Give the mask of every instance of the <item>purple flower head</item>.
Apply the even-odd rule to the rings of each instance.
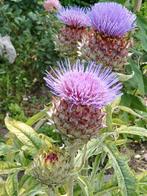
[[[75,7],[70,7],[72,6],[60,9],[57,15],[58,18],[65,24],[69,26],[76,27],[85,27],[90,26],[90,19],[88,15],[86,13],[86,9],[74,6]]]
[[[116,97],[121,95],[120,88],[121,90],[122,86],[118,81],[117,77],[114,73],[113,74],[109,68],[104,68],[103,69],[101,65],[97,65],[93,62],[91,62],[85,67],[78,59],[75,64],[71,65],[69,61],[58,63],[59,68],[55,70],[52,70],[54,74],[47,73],[45,78],[44,78],[48,87],[50,88],[52,93],[60,98],[69,102],[72,104],[78,105],[82,105],[93,106],[96,108],[101,108],[101,107],[106,105],[113,101]]]
[[[98,31],[98,32],[103,33],[109,36],[122,36],[126,33],[130,31],[135,28],[136,24],[135,25],[136,16],[126,8],[124,7],[120,4],[112,2],[108,3],[106,2],[104,3],[96,3],[92,8],[92,9],[89,14],[91,19],[91,26]]]

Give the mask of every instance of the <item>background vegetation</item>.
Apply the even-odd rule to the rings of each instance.
[[[10,64],[4,59],[0,58],[0,107],[2,111],[0,118],[2,120],[7,110],[13,113],[21,113],[21,107],[27,103],[37,102],[38,106],[38,96],[39,98],[39,102],[44,103],[46,98],[48,99],[47,95],[42,89],[43,80],[42,79],[45,71],[50,66],[54,65],[58,58],[58,54],[54,51],[53,35],[57,30],[59,25],[53,18],[49,18],[42,5],[44,1],[40,0],[6,0],[0,2],[0,35],[9,35],[17,53],[17,57],[14,63]],[[127,73],[135,72],[134,77],[125,84],[128,93],[124,89],[125,95],[121,101],[128,106],[142,111],[146,110],[141,100],[142,96],[144,96],[147,91],[147,80],[145,76],[146,71],[147,53],[147,26],[146,17],[147,2],[144,1],[138,14],[138,29],[135,35],[135,40],[136,42],[132,52],[133,53],[133,57],[126,69]],[[82,6],[88,6],[99,1],[89,0],[62,0],[61,3],[66,6],[75,4]],[[135,1],[118,0],[117,2],[124,4],[128,7],[133,10],[135,5]],[[32,99],[28,99],[30,95]],[[27,100],[24,103],[23,100]]]
[[[11,175],[16,170],[20,171],[28,167],[32,160],[33,155],[31,153],[39,152],[34,145],[38,146],[38,141],[46,140],[46,135],[52,138],[57,145],[62,143],[60,135],[55,132],[53,127],[46,124],[40,124],[39,120],[45,116],[47,110],[43,110],[32,118],[27,118],[37,112],[49,103],[50,96],[44,85],[43,77],[46,69],[50,66],[54,66],[59,59],[58,54],[54,49],[53,35],[58,31],[60,25],[54,16],[49,16],[44,9],[42,0],[4,0],[0,2],[0,36],[9,35],[17,53],[17,57],[14,63],[10,65],[7,59],[0,57],[0,107],[1,111],[0,116],[0,135],[6,134],[3,120],[6,115],[6,112],[10,112],[12,117],[17,120],[24,121],[29,125],[34,127],[34,131],[23,123],[23,130],[16,126],[17,122],[7,118],[7,127],[11,125],[10,132],[6,138],[0,137],[1,142],[0,145],[0,175],[2,171],[6,174],[11,173],[4,184],[0,183],[0,190],[6,189],[5,191],[16,196],[15,190],[19,189],[19,195],[25,190],[27,191],[23,195],[27,195],[39,194],[45,188],[39,184],[32,177],[24,175],[21,179],[17,176],[17,172]],[[123,94],[120,105],[113,106],[112,122],[114,126],[119,127],[113,137],[108,133],[101,136],[98,141],[91,141],[88,147],[87,156],[89,159],[89,169],[91,172],[93,181],[90,182],[88,178],[81,178],[76,186],[77,195],[81,194],[80,185],[84,189],[87,185],[100,195],[104,195],[108,191],[114,191],[114,195],[117,195],[117,188],[116,175],[119,179],[119,185],[122,185],[122,193],[125,188],[128,193],[123,193],[131,196],[136,185],[131,173],[127,165],[128,161],[119,153],[127,154],[130,159],[129,164],[139,174],[136,178],[138,184],[137,188],[140,195],[146,194],[147,180],[145,172],[139,173],[147,169],[147,148],[146,144],[147,112],[147,36],[147,2],[143,1],[140,9],[134,0],[119,0],[115,2],[121,3],[137,14],[137,27],[135,32],[132,36],[132,47],[129,60],[125,70],[127,75],[132,75],[130,79],[124,83]],[[94,3],[101,1],[87,0],[61,0],[62,5],[72,5],[89,6]],[[106,174],[113,174],[111,164],[113,165],[113,169],[117,171],[110,183],[102,184]],[[33,150],[28,148],[33,139]],[[13,162],[12,166],[7,162]],[[40,133],[44,134],[41,139]],[[105,145],[100,147],[101,143]],[[135,156],[140,158],[134,159]],[[83,177],[85,172],[83,169]],[[15,164],[20,162],[20,165]],[[78,151],[82,154],[84,152]]]

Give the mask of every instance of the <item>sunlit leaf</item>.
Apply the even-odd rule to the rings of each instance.
[[[81,188],[82,192],[82,195],[85,196],[90,196],[88,189],[88,187],[84,180],[80,177],[78,177],[77,180],[78,183]]]
[[[40,139],[38,135],[33,129],[33,128],[24,123],[12,119],[7,116],[5,119],[5,122],[6,126],[9,130],[11,132],[16,135],[16,136],[23,144],[28,146],[37,148],[38,149],[40,148],[42,144],[42,140]]]
[[[11,174],[7,179],[5,185],[5,189],[8,195],[8,196],[17,195],[18,191],[17,193],[18,189],[18,185],[17,174],[15,173],[16,174]]]
[[[47,191],[48,189],[49,188],[41,184],[34,178],[30,176],[26,175],[22,177],[19,185],[19,194],[17,195],[24,196],[34,196],[38,195],[40,196],[40,195],[44,196],[48,196]]]
[[[115,108],[122,110],[135,116],[140,118],[144,118],[143,117],[134,111],[130,108],[125,106],[120,106],[122,105],[118,106]]]
[[[37,122],[46,116],[47,108],[39,112],[27,120],[26,124],[31,126],[35,124]]]
[[[133,74],[128,75],[120,73],[116,73],[120,81],[123,82],[128,80],[132,78],[133,78],[134,74],[134,72],[131,73]]]
[[[5,155],[8,153],[13,153],[18,152],[18,149],[15,148],[10,145],[8,145],[4,143],[0,143],[0,156]]]
[[[12,162],[0,161],[0,174],[6,174],[13,173],[17,171],[23,170],[25,168],[20,165],[16,163]]]
[[[143,137],[141,136],[147,137],[147,129],[141,127],[131,126],[130,127],[124,126],[119,127],[121,128],[116,129],[116,132],[124,134],[127,133],[125,134],[137,135]]]

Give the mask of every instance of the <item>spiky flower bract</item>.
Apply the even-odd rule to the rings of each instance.
[[[91,26],[99,32],[109,36],[115,37],[116,36],[123,36],[128,32],[135,28],[136,24],[135,25],[136,16],[126,8],[120,4],[113,2],[105,2],[103,3],[97,3],[93,6],[91,11],[89,15],[90,15],[91,21]]]
[[[47,149],[44,146],[44,149],[41,149],[34,159],[30,169],[29,172],[29,173],[42,183],[47,185],[50,186],[62,185],[68,179],[70,172],[71,174],[70,155],[63,149],[61,149],[53,145]]]
[[[55,41],[55,49],[60,53],[58,54],[62,57],[67,57],[71,59],[69,60],[75,61],[76,58],[77,60],[78,52],[77,54],[78,48],[78,43],[84,38],[82,37],[87,37],[87,34],[89,34],[89,31],[87,27],[90,26],[90,19],[88,15],[86,14],[87,10],[87,9],[82,8],[75,6],[69,6],[71,7],[67,7],[60,9],[57,15],[58,19],[63,23],[63,27],[60,30],[59,34],[56,36]]]
[[[102,121],[104,114],[101,109],[105,106],[113,101],[116,97],[120,95],[121,84],[119,83],[116,74],[112,73],[110,69],[103,68],[99,65],[96,65],[93,61],[86,66],[78,60],[75,64],[71,65],[69,61],[59,63],[59,69],[53,70],[53,74],[47,73],[46,77],[44,78],[48,87],[49,87],[52,93],[58,98],[53,102],[54,106],[53,116],[53,120],[60,131],[67,135],[78,138],[89,138],[95,135],[98,131],[103,125]]]
[[[89,35],[88,42],[83,43],[81,42],[78,47],[79,49],[78,53],[86,60],[93,60],[106,66],[112,67],[115,71],[123,72],[125,63],[127,62],[128,50],[131,45],[130,35],[128,32],[135,28],[136,24],[135,25],[136,16],[122,5],[114,2],[105,2],[103,3],[97,3],[92,7],[90,13],[89,11],[89,16],[91,20],[91,28],[93,29],[93,33]]]
[[[61,4],[60,4],[59,0],[46,0],[43,5],[45,10],[50,12],[54,10],[57,10],[61,8]]]
[[[86,13],[86,9],[75,6],[71,6],[69,7],[65,7],[59,10],[58,14],[57,15],[57,16],[64,24],[68,26],[74,27],[78,28],[77,27],[81,28],[82,27],[86,27],[90,25],[90,19],[88,15]]]

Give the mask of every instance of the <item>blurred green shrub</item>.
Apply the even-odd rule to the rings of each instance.
[[[41,85],[43,76],[45,71],[49,66],[54,64],[58,57],[57,53],[54,50],[54,44],[52,40],[52,36],[58,28],[58,24],[55,19],[54,15],[50,15],[46,12],[44,10],[42,1],[34,0],[6,0],[0,2],[0,35],[2,36],[9,35],[17,53],[17,57],[14,63],[11,64],[0,57],[0,106],[4,111],[8,109],[8,106],[11,100],[18,102],[21,100],[23,94],[26,94],[30,89],[34,89],[38,80],[39,86]]]

